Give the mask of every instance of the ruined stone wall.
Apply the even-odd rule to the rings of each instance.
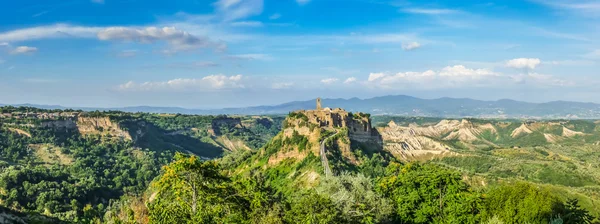
[[[381,142],[381,137],[375,129],[373,129],[370,118],[366,116],[356,116],[342,109],[332,109],[327,108],[320,110],[311,110],[297,111],[307,116],[309,123],[316,124],[320,127],[331,128],[348,128],[350,137],[353,140],[361,142]]]
[[[331,110],[327,108],[323,110],[316,110],[300,111],[308,117],[308,122],[310,123],[317,124],[321,127],[338,128],[347,127],[348,117],[349,113],[343,110],[339,109]]]

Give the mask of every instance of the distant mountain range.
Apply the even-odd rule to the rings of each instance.
[[[463,98],[452,98],[424,99],[403,95],[395,95],[393,96],[385,96],[366,99],[353,98],[347,99],[323,99],[323,107],[342,108],[354,112],[365,112],[374,115],[394,115],[440,117],[470,117],[493,118],[579,118],[583,119],[592,118],[600,118],[600,104],[563,101],[555,101],[544,103],[532,103],[505,99],[494,101],[486,101]],[[70,108],[87,111],[104,110],[116,110],[130,112],[169,113],[194,114],[229,114],[252,115],[277,114],[286,114],[291,111],[305,109],[314,109],[316,105],[315,100],[297,101],[271,106],[261,106],[237,108],[209,109],[190,109],[175,107],[154,107],[146,106],[111,108],[76,107]],[[12,106],[27,106],[45,109],[67,109],[69,108],[56,105],[44,105],[22,104]]]

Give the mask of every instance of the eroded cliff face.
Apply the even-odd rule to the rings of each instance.
[[[383,140],[383,148],[397,158],[406,160],[417,159],[425,159],[444,155],[450,153],[450,147],[431,138],[423,134],[429,134],[438,135],[437,131],[428,128],[419,130],[418,128],[413,125],[406,127],[398,126],[392,120],[387,127],[378,128]]]
[[[123,138],[128,140],[132,140],[131,136],[128,132],[121,129],[117,123],[113,122],[107,117],[77,117],[77,129],[81,135],[94,135],[94,134],[106,136],[109,135],[115,137]]]
[[[111,121],[109,117],[90,117],[80,116],[75,118],[71,118],[63,120],[45,121],[40,124],[40,126],[46,128],[63,129],[76,130],[83,136],[97,134],[95,135],[107,136],[126,139],[127,140],[132,140],[132,136],[128,132],[123,130],[116,122]]]

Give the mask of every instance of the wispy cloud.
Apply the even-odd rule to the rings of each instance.
[[[203,37],[195,36],[185,31],[180,30],[173,27],[163,27],[165,28],[149,27],[141,29],[123,27],[111,27],[100,31],[97,35],[100,40],[127,41],[133,41],[143,43],[152,43],[158,41],[165,41],[172,47],[168,52],[188,51],[203,48],[211,48],[217,51],[223,51],[226,49],[226,45],[221,42],[216,42],[211,40],[207,37]]]
[[[357,80],[357,78],[353,77],[349,77],[351,78],[347,78],[344,82],[344,84],[348,84],[355,83]]]
[[[14,30],[0,33],[0,42],[16,42],[23,41],[44,39],[53,38],[91,38],[96,37],[97,33],[104,28],[98,27],[93,27],[75,26],[64,24],[54,24],[56,25],[42,26],[34,27]]]
[[[296,0],[296,1],[299,5],[303,5],[307,4],[312,0]]]
[[[270,16],[269,17],[270,20],[275,20],[281,18],[281,14],[277,13],[276,13],[274,14],[273,14]]]
[[[360,72],[360,70],[352,69],[343,69],[336,67],[325,67],[321,69],[343,75],[350,75],[355,74]]]
[[[89,0],[93,3],[100,4],[104,4],[105,2],[105,0]]]
[[[406,51],[411,51],[417,49],[421,47],[421,44],[417,42],[408,42],[410,43],[406,43],[402,44],[402,49]]]
[[[600,2],[593,0],[530,0],[543,5],[544,5],[558,9],[564,10],[568,10],[585,16],[600,17]]]
[[[321,83],[326,84],[331,84],[335,83],[339,81],[339,79],[335,78],[326,78],[328,79],[323,79],[322,78]]]
[[[248,18],[249,17],[259,15],[263,12],[263,7],[264,3],[263,0],[220,0],[215,3],[215,5],[220,16],[226,21],[231,21]]]
[[[148,82],[138,83],[131,81],[118,86],[118,90],[125,91],[200,91],[198,92],[231,89],[237,89],[244,88],[243,77],[242,75],[229,76],[221,75],[211,75],[201,78],[181,78],[158,82]]]
[[[582,35],[573,33],[562,32],[549,30],[544,28],[536,27],[529,27],[530,31],[534,31],[529,34],[560,39],[574,40],[579,41],[590,41],[590,39]]]
[[[119,57],[126,58],[133,57],[138,56],[136,55],[140,52],[137,50],[124,50],[120,52],[116,55]]]
[[[199,62],[185,63],[179,63],[169,64],[168,67],[173,68],[178,68],[195,69],[200,68],[217,67],[221,65],[217,63],[210,61],[197,61]]]
[[[272,89],[288,89],[294,86],[295,84],[292,82],[280,82],[276,83],[273,83],[271,86]]]
[[[399,10],[401,12],[413,14],[435,15],[453,14],[460,13],[462,12],[459,10],[450,9],[438,8],[404,8]]]
[[[236,27],[262,27],[265,25],[262,22],[258,21],[240,21],[238,22],[234,22],[230,23],[231,26]]]
[[[27,79],[23,79],[22,81],[30,83],[55,83],[59,81],[55,79],[36,78],[25,78]]]
[[[11,54],[27,54],[34,53],[38,51],[38,48],[34,47],[24,46],[21,46],[17,47],[11,51]]]
[[[226,58],[237,60],[261,60],[265,61],[274,59],[269,55],[265,54],[238,54],[236,55],[230,55]]]

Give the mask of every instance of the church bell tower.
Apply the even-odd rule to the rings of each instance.
[[[321,102],[321,98],[317,98],[316,101],[316,110],[321,110],[322,109]]]

